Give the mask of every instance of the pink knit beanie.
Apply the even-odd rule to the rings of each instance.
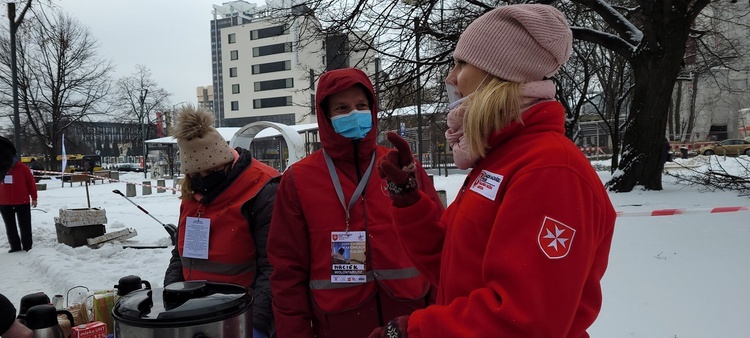
[[[555,74],[568,59],[572,50],[572,33],[563,14],[553,6],[534,4],[521,4],[500,7],[486,13],[473,21],[461,35],[454,52],[454,56],[501,79],[520,83],[538,81]]]

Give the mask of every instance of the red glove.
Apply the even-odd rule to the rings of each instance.
[[[394,206],[399,207],[407,207],[417,202],[420,198],[415,174],[416,165],[408,142],[393,132],[389,132],[386,137],[391,143],[395,145],[396,149],[390,151],[378,161],[378,169],[380,177],[387,180],[387,187]]]
[[[408,322],[408,316],[401,316],[389,322],[385,327],[381,327],[377,328],[370,334],[368,338],[408,338],[407,328]]]

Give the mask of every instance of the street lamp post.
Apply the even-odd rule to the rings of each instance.
[[[421,28],[419,18],[414,18],[415,33],[416,57],[416,67],[415,71],[416,83],[416,97],[417,119],[417,150],[418,156],[417,158],[420,163],[423,161],[422,156],[422,127],[421,106],[422,102],[421,97],[422,92],[420,80],[420,55],[419,51],[420,47],[420,40]]]
[[[144,105],[146,97],[148,92],[148,88],[144,88],[146,89],[141,89],[140,94],[141,94],[139,98],[140,102],[140,110],[141,126],[142,142],[143,166],[144,178],[147,178],[147,156],[146,131],[146,118],[144,109]]]
[[[16,42],[16,36],[17,30],[23,19],[28,7],[28,3],[26,6],[18,17],[16,17],[16,10],[15,3],[11,2],[7,4],[9,22],[10,40],[10,51],[12,90],[12,101],[14,133],[14,142],[16,149],[19,154],[23,154],[20,136],[21,133],[18,90],[17,61]]]
[[[175,111],[177,106],[189,102],[187,101],[182,101],[172,105],[171,111],[165,113],[165,122],[166,136],[170,136],[169,129],[171,121],[171,120],[174,116]]]

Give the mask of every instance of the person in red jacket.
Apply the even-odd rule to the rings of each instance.
[[[425,307],[432,298],[431,287],[426,278],[419,273],[398,241],[389,211],[391,202],[386,189],[387,182],[377,176],[375,165],[377,159],[385,155],[390,148],[377,145],[377,102],[372,84],[366,74],[358,69],[348,68],[326,72],[320,77],[316,93],[317,120],[322,148],[289,167],[284,173],[277,193],[268,242],[269,258],[274,269],[271,278],[274,314],[279,338],[345,337],[364,338],[374,329],[393,319]],[[419,164],[412,163],[415,174],[410,183],[435,203],[434,221],[438,220],[442,205],[428,176]]]
[[[572,34],[563,15],[553,7],[545,5],[508,5],[488,12],[471,23],[460,37],[454,53],[455,64],[445,83],[455,86],[461,100],[449,106],[447,139],[452,148],[456,166],[471,169],[457,196],[437,223],[425,215],[438,214],[439,208],[426,195],[410,187],[412,153],[405,143],[397,134],[390,133],[387,138],[398,147],[379,163],[379,171],[396,189],[389,190],[394,198],[392,212],[399,239],[421,272],[438,286],[437,304],[399,318],[372,332],[371,337],[408,338],[431,337],[588,337],[587,330],[599,313],[602,301],[600,281],[606,269],[616,215],[603,184],[583,154],[564,134],[565,113],[561,103],[555,101],[555,85],[549,80],[568,59],[571,51]]]
[[[10,245],[10,253],[17,252],[22,250],[27,251],[31,250],[33,242],[32,238],[31,221],[31,207],[37,207],[37,192],[36,183],[30,169],[14,156],[13,163],[0,182],[0,213],[5,224],[7,237]],[[20,228],[20,239],[18,230]]]
[[[272,210],[280,173],[271,167],[253,158],[249,150],[230,147],[227,142],[215,128],[213,113],[187,105],[177,115],[173,132],[180,150],[181,171],[185,176],[181,182],[181,197],[177,242],[164,278],[164,285],[182,281],[206,280],[216,282],[237,284],[251,291],[253,298],[253,338],[274,337],[274,326],[269,278],[272,268],[268,261],[266,246]]]

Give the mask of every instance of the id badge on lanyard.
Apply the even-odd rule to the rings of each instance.
[[[345,212],[345,231],[333,231],[331,234],[331,262],[332,260],[331,279],[332,283],[366,283],[366,231],[349,231],[350,221],[350,210],[356,203],[359,198],[363,193],[371,174],[376,157],[374,152],[368,168],[357,186],[350,199],[348,205],[345,201],[342,187],[331,158],[324,150],[323,153],[329,172],[331,178],[339,200]]]
[[[191,217],[187,217],[186,220],[185,233],[182,256],[187,258],[208,259],[209,245],[210,224],[211,220],[209,218]]]
[[[366,283],[366,231],[334,232],[331,233],[331,261],[332,265],[331,274],[331,283]]]

